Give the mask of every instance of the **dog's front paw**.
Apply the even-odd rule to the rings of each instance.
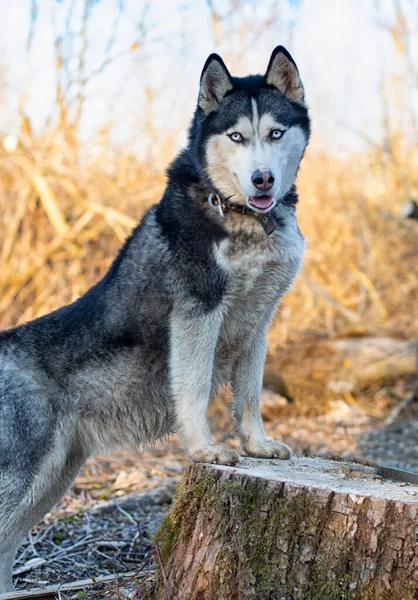
[[[233,449],[225,445],[208,445],[191,453],[191,457],[194,462],[201,462],[228,465],[234,465],[240,460],[240,455]]]
[[[244,450],[249,456],[261,458],[270,458],[287,459],[292,456],[292,451],[288,446],[278,441],[266,439],[255,443],[248,443],[244,445]]]

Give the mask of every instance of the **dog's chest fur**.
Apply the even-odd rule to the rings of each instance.
[[[293,215],[289,215],[281,226],[276,229],[271,236],[266,236],[257,222],[245,223],[243,227],[234,227],[230,236],[219,244],[215,251],[218,263],[228,274],[227,290],[223,302],[223,319],[215,355],[214,378],[216,382],[223,383],[229,379],[231,369],[245,346],[251,344],[254,333],[258,330],[264,331],[267,327],[278,302],[291,285],[300,267],[304,251],[304,239],[300,233]]]
[[[217,263],[227,272],[228,278],[226,301],[228,308],[237,303],[243,308],[251,309],[256,312],[263,312],[271,301],[277,302],[292,282],[299,269],[304,254],[304,240],[298,228],[294,215],[290,214],[270,237],[263,233],[258,223],[254,223],[254,231],[248,231],[248,225],[240,230],[232,231],[232,235],[220,243],[216,250]]]

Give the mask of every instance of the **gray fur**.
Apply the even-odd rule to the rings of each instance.
[[[240,456],[231,448],[213,443],[206,418],[207,405],[222,383],[232,385],[234,420],[245,451],[253,456],[286,458],[291,452],[283,443],[266,439],[259,411],[259,400],[266,348],[265,335],[276,306],[293,281],[302,261],[305,243],[296,223],[294,176],[309,135],[308,116],[277,91],[271,90],[262,75],[246,80],[228,79],[224,113],[222,99],[211,99],[211,112],[199,105],[192,125],[189,145],[171,165],[167,189],[160,203],[150,210],[125,245],[106,276],[75,303],[25,325],[0,334],[0,593],[12,589],[11,568],[15,552],[23,536],[40,520],[69,487],[86,459],[100,451],[108,452],[123,445],[137,447],[176,431],[193,460],[234,464]],[[299,129],[297,153],[282,153],[284,173],[288,164],[293,177],[284,178],[286,189],[277,188],[272,212],[279,225],[269,237],[247,207],[246,212],[226,211],[224,217],[207,207],[208,193],[216,191],[223,202],[229,202],[219,191],[232,172],[222,174],[222,181],[208,174],[206,161],[210,157],[211,139],[230,129],[246,111],[251,120],[256,96],[260,120],[265,112],[284,123],[287,129]],[[211,59],[214,76],[219,85],[219,61]],[[239,107],[238,114],[231,109],[235,98]]]

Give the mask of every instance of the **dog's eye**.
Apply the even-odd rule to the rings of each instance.
[[[241,134],[237,132],[232,132],[234,133],[229,134],[229,138],[234,142],[239,143],[243,141],[243,138]]]
[[[275,129],[271,131],[270,135],[271,139],[276,140],[280,139],[284,134],[285,132],[285,130]]]

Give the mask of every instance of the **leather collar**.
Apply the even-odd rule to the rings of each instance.
[[[210,193],[207,200],[210,208],[216,212],[222,217],[224,217],[226,212],[233,211],[245,215],[250,216],[260,223],[266,235],[269,236],[276,230],[279,225],[279,221],[272,212],[266,213],[258,213],[245,206],[243,206],[221,199],[216,193]]]

